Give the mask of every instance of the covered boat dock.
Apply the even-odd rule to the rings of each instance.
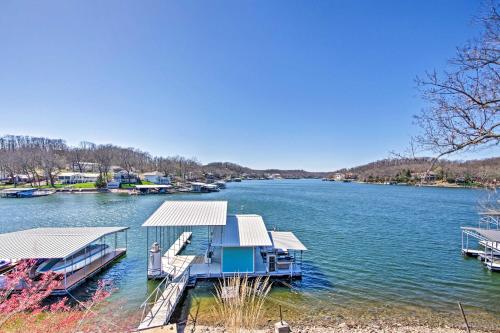
[[[148,265],[147,276],[151,279],[162,279],[158,287],[142,304],[143,314],[138,330],[142,330],[167,324],[188,283],[194,284],[199,279],[224,278],[242,274],[250,277],[267,276],[292,278],[302,276],[302,252],[308,249],[290,232],[267,231],[263,218],[259,215],[253,214],[227,215],[227,201],[165,201],[142,225],[147,228],[147,244],[153,244],[148,251]],[[207,229],[206,239],[202,236],[204,251],[198,255],[182,255],[181,251],[193,241],[193,229],[202,227]],[[198,237],[204,233],[197,231]]]
[[[486,229],[470,227],[462,227],[462,252],[464,255],[476,257],[482,261],[489,270],[494,271],[500,271],[500,230],[492,229]],[[470,237],[477,242],[470,242]],[[473,243],[477,243],[478,244],[470,248]]]
[[[158,184],[152,184],[150,185],[135,185],[134,187],[137,194],[165,194],[170,193],[167,191],[173,187],[172,185]]]
[[[58,273],[62,273],[63,277],[58,287],[54,290],[53,294],[65,294],[76,287],[126,253],[128,227],[79,227],[74,228],[38,228],[0,234],[0,258],[6,258],[12,260],[36,260],[38,266],[50,261],[59,267]],[[118,246],[120,241],[125,244],[123,248]],[[3,283],[0,279],[0,288]],[[0,276],[3,280],[6,276]]]

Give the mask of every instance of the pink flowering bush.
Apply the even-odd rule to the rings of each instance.
[[[34,270],[34,261],[24,261],[20,263],[0,280],[0,332],[56,332],[60,333],[67,332],[122,331],[127,331],[127,328],[120,328],[113,323],[113,329],[106,329],[106,323],[96,327],[91,324],[92,318],[96,316],[95,308],[110,296],[110,285],[103,281],[99,281],[97,290],[89,299],[83,302],[78,301],[76,305],[70,305],[67,296],[54,302],[44,304],[44,300],[59,286],[63,277],[59,274],[51,272],[40,275],[34,279],[30,273]]]

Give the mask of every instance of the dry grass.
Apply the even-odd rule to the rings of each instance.
[[[260,277],[250,280],[246,275],[242,277],[238,275],[233,277],[220,280],[216,287],[215,298],[216,305],[213,309],[215,316],[220,319],[220,324],[225,328],[227,332],[234,333],[246,332],[256,330],[258,325],[262,318],[263,314],[263,305],[271,289],[271,285],[269,277],[264,278]]]

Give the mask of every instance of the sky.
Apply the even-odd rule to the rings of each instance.
[[[314,171],[325,171],[354,166],[390,156],[390,151],[403,152],[417,128],[412,119],[424,106],[415,85],[415,78],[429,70],[445,68],[447,59],[454,55],[455,48],[476,35],[478,30],[472,21],[481,9],[477,0],[408,1],[159,1],[39,1],[5,0],[0,2],[0,135],[15,134],[63,138],[72,146],[83,140],[138,148],[154,155],[195,157],[202,162],[229,161],[255,168],[304,169]],[[486,151],[466,158],[491,157],[492,151]]]

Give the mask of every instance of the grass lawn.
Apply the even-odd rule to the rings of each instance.
[[[144,180],[139,183],[134,184],[132,183],[121,183],[120,188],[125,189],[134,188],[136,184],[137,185],[154,185],[154,183],[153,182],[145,181]]]
[[[70,185],[70,187],[80,189],[96,188],[95,183],[93,182],[90,182],[86,183],[81,183]]]

